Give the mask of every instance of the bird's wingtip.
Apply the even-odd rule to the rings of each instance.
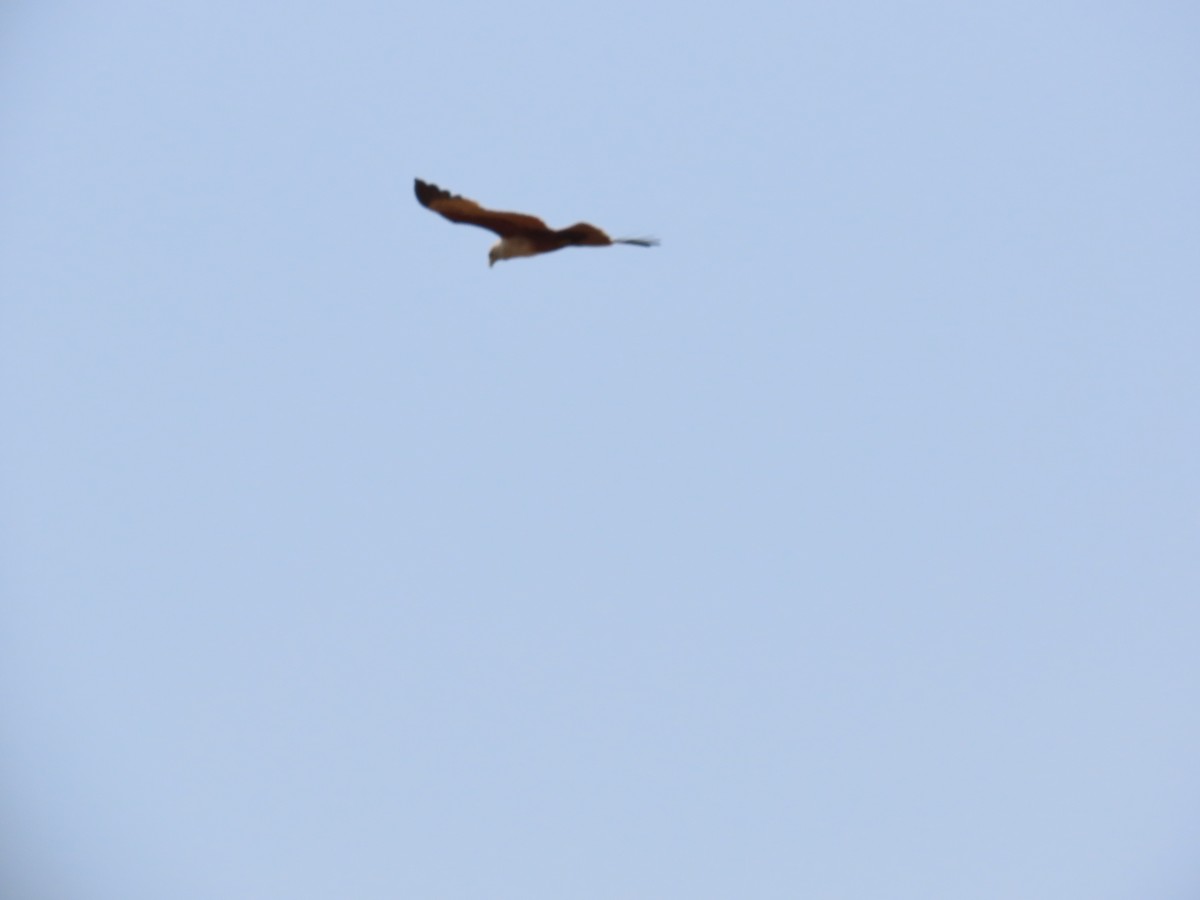
[[[426,206],[438,196],[439,191],[436,185],[426,182],[418,178],[414,178],[414,192],[416,197],[421,205]]]

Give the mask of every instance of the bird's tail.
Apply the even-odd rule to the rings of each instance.
[[[622,238],[614,239],[612,242],[616,244],[625,244],[643,247],[652,247],[660,245],[659,239],[646,237],[640,237],[638,238]]]

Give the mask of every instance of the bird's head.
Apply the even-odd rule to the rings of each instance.
[[[495,262],[520,257],[533,255],[540,251],[527,239],[512,236],[502,239],[489,250],[489,266],[494,265]]]

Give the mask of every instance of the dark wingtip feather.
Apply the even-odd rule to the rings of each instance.
[[[660,241],[655,238],[623,238],[612,241],[618,243],[644,247],[654,247],[660,245]]]
[[[416,197],[421,205],[428,207],[435,200],[442,196],[446,195],[446,193],[433,184],[425,182],[420,179],[414,179],[414,190]]]

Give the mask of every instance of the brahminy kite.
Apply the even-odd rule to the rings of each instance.
[[[591,224],[581,223],[559,230],[550,229],[541,219],[525,214],[488,210],[471,200],[450,193],[430,183],[415,179],[415,193],[420,204],[452,222],[479,226],[495,232],[502,239],[489,250],[489,268],[498,260],[548,253],[568,246],[607,246],[615,244],[626,244],[643,247],[655,246],[660,242],[650,238],[629,238],[613,239]]]

